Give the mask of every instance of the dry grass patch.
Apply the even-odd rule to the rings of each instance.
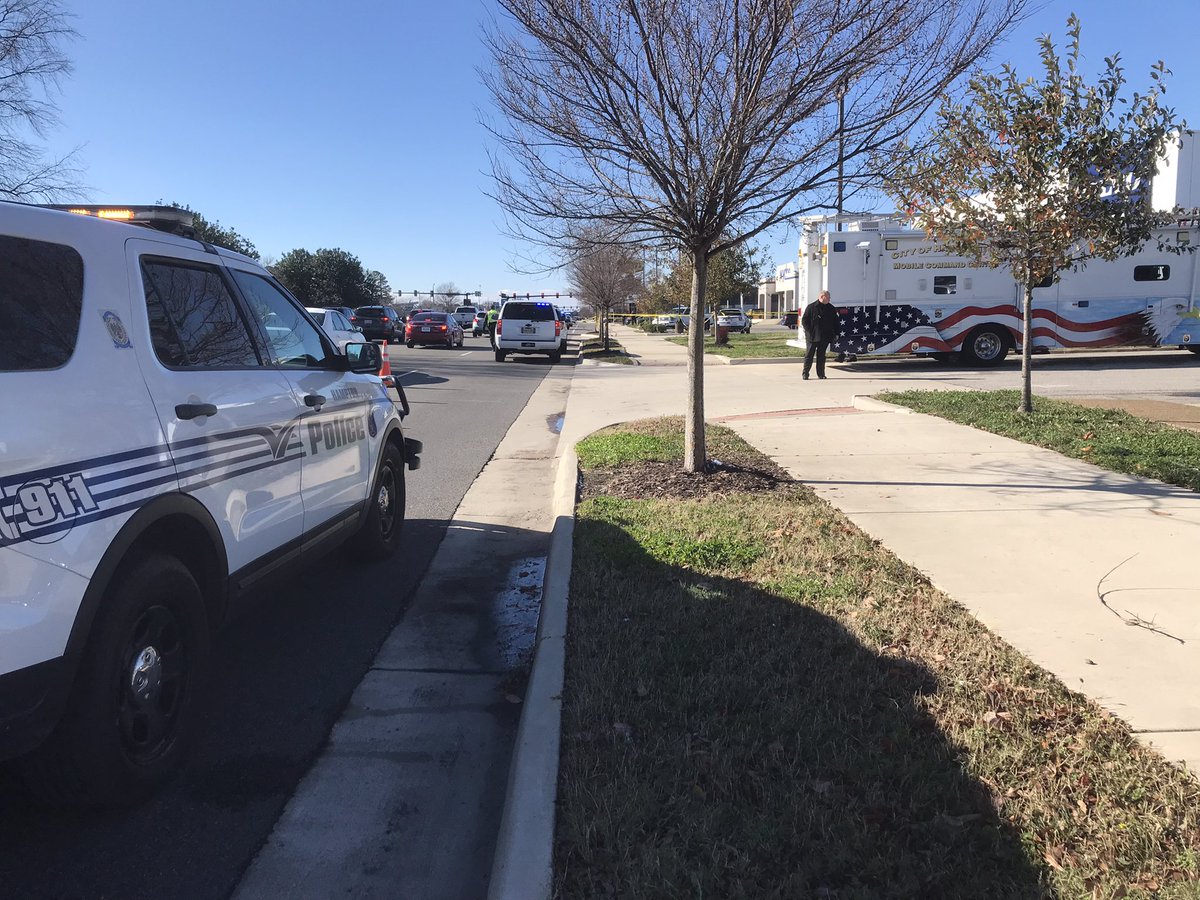
[[[617,469],[637,469],[639,446],[662,466],[667,447],[682,446],[676,422],[637,423],[623,453],[621,433],[611,430],[580,443],[586,497],[578,509],[563,720],[555,889],[561,897],[1087,897],[1200,895],[1200,793],[1194,780],[1133,740],[1125,725],[1066,688],[983,628],[964,610],[800,485],[778,481],[771,491],[703,493],[692,486],[679,495],[611,496],[596,488]],[[725,429],[711,429],[711,443],[747,469],[778,480],[778,470]]]

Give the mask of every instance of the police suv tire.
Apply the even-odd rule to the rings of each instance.
[[[358,532],[351,540],[350,546],[360,559],[381,560],[389,557],[399,548],[401,527],[404,519],[406,500],[403,454],[390,440],[383,448],[382,456],[368,500],[368,512]]]
[[[557,351],[549,354],[549,358],[552,364],[556,364],[560,362],[562,358],[562,351]]]
[[[495,349],[495,362],[505,362],[506,352],[499,349]]]
[[[42,748],[22,762],[24,782],[31,792],[51,805],[77,807],[127,806],[146,798],[177,770],[193,739],[199,721],[199,701],[209,665],[210,634],[203,598],[193,574],[174,556],[155,554],[138,557],[118,577],[104,597],[91,630],[63,718]]]
[[[961,357],[963,361],[975,366],[988,367],[1000,364],[1008,353],[1010,341],[1009,333],[999,326],[987,325],[973,330],[962,344]]]

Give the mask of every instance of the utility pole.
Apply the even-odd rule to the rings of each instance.
[[[836,94],[838,102],[838,149],[837,172],[837,215],[836,230],[840,232],[843,228],[842,220],[844,197],[844,169],[845,141],[844,132],[845,110],[845,99],[849,86],[849,79],[844,79],[836,86]]]

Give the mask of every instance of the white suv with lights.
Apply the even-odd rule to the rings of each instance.
[[[117,804],[141,798],[172,773],[197,726],[198,693],[209,658],[210,635],[246,591],[299,562],[314,546],[353,537],[353,547],[375,557],[397,549],[405,502],[404,469],[418,466],[420,443],[403,437],[400,416],[378,377],[380,349],[371,343],[349,343],[343,352],[257,261],[188,237],[191,215],[166,207],[61,210],[0,202],[0,440],[0,759],[10,760],[33,790],[56,803]]]
[[[495,334],[495,360],[502,363],[509,354],[547,354],[552,363],[557,363],[565,352],[567,340],[566,329],[553,304],[548,302],[527,300],[507,300],[501,310]]]

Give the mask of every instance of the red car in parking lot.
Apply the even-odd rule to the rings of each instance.
[[[464,346],[464,331],[452,315],[442,312],[421,312],[411,316],[405,327],[405,343],[410,349],[418,344],[441,346],[448,348]]]

